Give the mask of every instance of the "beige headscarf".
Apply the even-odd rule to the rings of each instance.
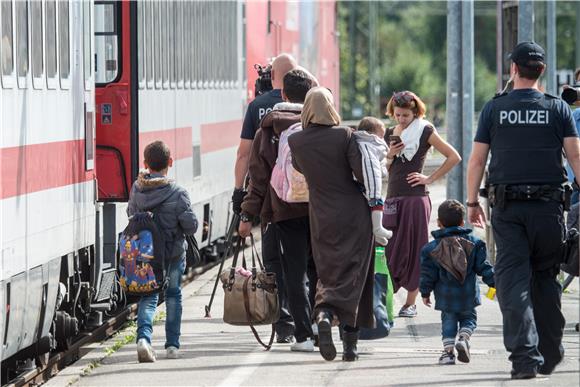
[[[301,115],[301,119],[302,127],[305,128],[313,124],[326,125],[330,126],[339,125],[341,119],[334,107],[334,101],[331,93],[326,87],[314,87],[307,92]]]

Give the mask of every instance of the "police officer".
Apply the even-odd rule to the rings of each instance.
[[[289,71],[297,67],[297,63],[291,55],[281,54],[273,60],[271,73],[273,90],[260,95],[249,104],[243,123],[235,167],[235,187],[232,199],[234,212],[240,215],[243,200],[246,193],[244,189],[244,181],[248,171],[249,157],[255,133],[259,129],[261,120],[278,103],[283,101],[281,93],[284,75]],[[293,338],[294,326],[287,305],[287,300],[283,278],[281,260],[278,250],[278,243],[274,228],[267,225],[262,225],[263,230],[262,241],[262,253],[265,267],[267,271],[276,273],[279,292],[280,309],[280,318],[275,327],[278,343],[292,342]],[[252,220],[242,218],[241,222],[247,222]]]
[[[497,249],[497,261],[495,267],[495,279],[498,299],[503,318],[504,345],[511,354],[509,358],[512,363],[512,379],[528,379],[540,374],[550,374],[563,357],[562,337],[565,321],[561,311],[561,286],[556,279],[561,259],[561,246],[564,235],[563,217],[564,191],[561,185],[567,180],[562,158],[563,147],[577,177],[580,170],[580,144],[569,107],[561,100],[538,90],[538,79],[545,69],[544,49],[534,42],[524,42],[517,45],[511,54],[511,75],[514,86],[512,92],[500,94],[486,104],[481,113],[467,172],[469,222],[483,228],[485,217],[477,196],[490,150],[491,152],[488,181],[489,200],[493,207],[492,223]]]

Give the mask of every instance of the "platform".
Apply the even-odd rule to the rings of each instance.
[[[184,304],[180,359],[170,360],[165,358],[164,343],[164,324],[158,321],[154,329],[153,345],[157,352],[157,363],[138,364],[134,341],[122,346],[123,337],[130,335],[134,328],[128,328],[118,336],[99,345],[76,364],[63,371],[49,382],[49,386],[115,386],[119,385],[142,386],[198,385],[211,386],[248,385],[271,386],[386,386],[463,385],[491,386],[508,384],[516,386],[576,386],[580,377],[579,348],[579,335],[573,327],[579,320],[579,291],[577,278],[563,297],[563,309],[567,321],[564,339],[566,358],[553,375],[525,381],[510,381],[510,366],[502,341],[502,323],[498,303],[483,297],[478,312],[478,327],[472,339],[472,363],[441,366],[436,363],[442,349],[440,337],[440,313],[418,303],[418,316],[413,319],[397,318],[390,336],[380,340],[359,342],[360,360],[353,363],[342,362],[339,355],[335,361],[325,362],[317,351],[313,353],[292,353],[288,344],[274,344],[271,351],[267,352],[256,342],[248,327],[234,327],[222,322],[223,291],[219,288],[212,311],[213,319],[204,319],[204,306],[208,301],[217,271],[217,267],[195,280],[183,290]],[[439,204],[443,187],[436,186],[432,192],[434,209]],[[396,312],[404,301],[404,291],[395,296]],[[269,335],[269,327],[259,327],[259,332],[265,336]],[[338,349],[342,350],[336,330],[334,339]],[[487,291],[487,286],[482,285],[482,290]]]

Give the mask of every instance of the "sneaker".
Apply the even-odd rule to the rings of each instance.
[[[403,306],[399,312],[399,317],[403,317],[410,318],[416,317],[417,315],[416,305],[410,305],[408,306]]]
[[[166,358],[169,359],[178,359],[179,357],[179,349],[173,346],[168,346],[170,347],[166,348]]]
[[[286,336],[277,335],[276,340],[277,343],[286,344],[290,344],[294,342],[294,338],[293,335],[284,335]]]
[[[156,358],[155,357],[155,352],[150,343],[145,339],[143,338],[138,340],[137,344],[137,348],[138,360],[140,363],[145,362],[155,362]]]
[[[443,352],[438,361],[439,365],[454,365],[455,363],[455,356],[453,352],[443,351]]]
[[[471,362],[470,361],[470,347],[469,340],[466,339],[462,337],[460,337],[457,342],[455,347],[458,353],[457,358],[460,362],[467,363]]]
[[[309,338],[304,341],[300,342],[296,342],[291,345],[290,348],[291,351],[300,352],[313,352],[314,350],[314,346],[313,341]]]

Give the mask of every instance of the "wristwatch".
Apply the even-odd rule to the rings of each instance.
[[[251,220],[249,216],[247,214],[243,213],[241,214],[240,215],[240,221],[243,222],[251,222]]]
[[[481,204],[480,203],[479,201],[472,202],[468,202],[467,200],[466,205],[468,207],[477,207]]]

